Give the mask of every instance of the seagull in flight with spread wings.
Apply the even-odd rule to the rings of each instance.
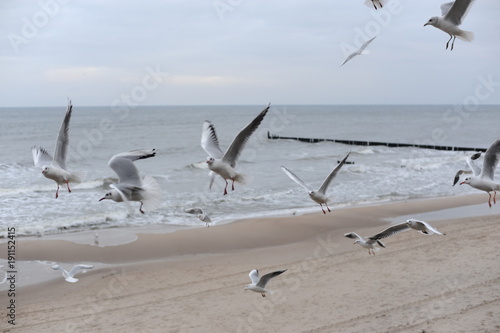
[[[218,139],[213,124],[209,121],[205,121],[202,128],[201,145],[204,150],[210,155],[206,162],[212,173],[212,179],[210,184],[212,184],[214,173],[218,174],[224,179],[226,183],[223,194],[227,194],[228,179],[232,181],[232,190],[234,190],[234,182],[246,183],[246,176],[235,171],[235,167],[243,149],[251,136],[255,131],[263,120],[271,105],[268,105],[257,117],[238,133],[225,153],[220,149]]]
[[[341,65],[342,66],[356,56],[369,53],[367,50],[365,50],[368,45],[377,37],[375,35],[374,37],[367,41],[362,44],[360,48],[356,51],[350,54],[344,61]]]
[[[78,279],[73,277],[75,274],[82,270],[84,271],[90,269],[94,268],[94,266],[92,265],[79,264],[72,267],[72,268],[69,272],[58,265],[56,264],[52,266],[52,269],[62,271],[63,276],[67,282],[74,283],[78,281]]]
[[[250,280],[251,278],[252,283],[246,286],[245,290],[250,290],[259,293],[261,293],[262,297],[266,297],[266,293],[272,294],[272,291],[267,289],[266,288],[267,283],[273,278],[285,272],[287,270],[281,270],[268,273],[259,278],[259,273],[257,269],[253,269],[249,274]]]

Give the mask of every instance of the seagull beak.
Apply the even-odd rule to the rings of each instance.
[[[99,202],[105,199],[105,197],[103,197],[98,200]]]
[[[461,182],[459,185],[465,184],[465,182]]]

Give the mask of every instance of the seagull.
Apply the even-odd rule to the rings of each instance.
[[[282,270],[276,271],[266,274],[259,278],[259,273],[257,269],[253,269],[249,274],[250,280],[251,278],[252,283],[246,286],[245,290],[250,290],[259,293],[261,293],[262,297],[266,297],[265,293],[273,294],[273,292],[265,288],[269,280],[285,272],[286,270]]]
[[[43,176],[56,182],[57,188],[55,198],[58,198],[58,192],[61,185],[66,185],[69,193],[71,191],[69,183],[80,183],[86,175],[86,171],[68,172],[66,166],[67,155],[69,143],[69,126],[72,110],[72,105],[69,99],[65,116],[60,128],[53,158],[44,148],[35,146],[32,147],[32,152],[34,163],[36,167],[41,167]]]
[[[211,223],[211,220],[204,210],[201,208],[188,208],[190,209],[185,209],[185,212],[191,214],[196,215],[200,221],[205,222],[207,226],[208,227],[209,227],[209,223]]]
[[[436,234],[441,235],[445,235],[426,222],[414,219],[409,219],[404,222],[390,226],[377,234],[373,236],[365,238],[361,237],[357,233],[353,232],[345,234],[344,236],[349,238],[356,239],[355,244],[359,244],[363,247],[368,249],[370,254],[375,255],[375,251],[379,251],[379,249],[374,245],[377,244],[384,248],[386,247],[380,240],[399,233],[412,229],[418,231],[423,234],[429,235]]]
[[[329,212],[332,212],[328,206],[329,199],[325,194],[330,182],[334,179],[341,168],[345,163],[350,153],[350,151],[337,166],[333,170],[325,179],[320,187],[317,191],[311,190],[309,188],[301,179],[285,167],[283,165],[281,168],[285,173],[288,177],[304,188],[308,193],[311,199],[319,204],[324,214],[327,214],[323,207],[323,203]]]
[[[63,276],[67,282],[74,283],[78,281],[78,279],[74,278],[74,275],[81,270],[85,270],[94,268],[94,266],[93,265],[89,265],[81,264],[73,266],[73,267],[69,272],[62,268],[58,265],[57,264],[52,266],[52,269],[57,270],[61,270]]]
[[[371,7],[372,5],[375,9],[376,10],[378,9],[377,5],[381,8],[383,8],[383,5],[388,1],[386,0],[366,0],[365,3],[365,5]]]
[[[474,0],[457,0],[441,5],[442,17],[431,17],[427,23],[423,26],[431,25],[449,34],[450,38],[445,46],[448,50],[449,42],[453,39],[450,50],[453,50],[453,48],[456,37],[469,42],[473,40],[474,36],[473,32],[461,30],[458,26],[461,24]]]
[[[467,177],[460,185],[467,184],[475,188],[486,192],[489,194],[489,198],[488,203],[491,209],[492,206],[491,201],[491,193],[489,192],[494,192],[493,201],[496,205],[496,191],[500,189],[500,183],[494,182],[494,174],[500,158],[500,139],[498,139],[492,143],[490,147],[486,150],[485,154],[482,168],[480,173],[476,176]]]
[[[361,47],[356,51],[350,54],[344,61],[341,65],[342,66],[356,56],[369,53],[367,50],[365,52],[365,48],[378,36],[375,36],[361,45]]]
[[[141,149],[143,150],[135,150],[114,155],[109,161],[108,166],[115,171],[119,178],[119,183],[109,185],[112,189],[108,192],[99,201],[110,199],[116,202],[120,202],[125,201],[128,206],[128,201],[141,201],[139,211],[144,214],[143,207],[147,210],[153,210],[159,207],[163,199],[160,187],[155,179],[150,176],[145,176],[142,180],[137,168],[133,162],[140,159],[147,159],[156,155],[155,149],[149,150]]]
[[[257,117],[238,133],[238,134],[224,154],[220,148],[218,140],[213,124],[209,121],[205,121],[202,128],[201,145],[204,150],[210,155],[206,162],[212,173],[211,185],[213,182],[214,173],[218,174],[224,179],[226,183],[223,194],[227,194],[228,179],[232,180],[232,190],[234,190],[234,181],[239,182],[244,184],[246,181],[245,176],[236,172],[235,169],[236,163],[244,147],[253,133],[258,127],[267,113],[270,107],[270,103]]]
[[[477,160],[481,155],[481,152],[478,152],[469,157],[467,157],[467,163],[469,167],[472,170],[459,170],[456,174],[454,179],[453,186],[455,186],[459,180],[461,175],[464,174],[471,174],[471,172],[474,176],[478,176],[480,174],[481,170],[479,167],[475,165],[473,161]]]

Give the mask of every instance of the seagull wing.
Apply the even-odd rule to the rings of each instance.
[[[62,169],[66,170],[66,163],[67,155],[69,144],[69,126],[72,110],[72,105],[69,99],[66,113],[58,134],[54,156],[54,162]]]
[[[244,147],[248,141],[250,137],[258,127],[267,113],[270,107],[270,103],[257,117],[238,133],[229,147],[222,158],[223,161],[230,164],[234,168],[239,157]]]
[[[374,36],[374,37],[367,41],[363,43],[358,52],[359,53],[361,53],[374,39],[378,36]]]
[[[266,274],[261,277],[256,285],[264,289],[269,280],[285,272],[286,270],[286,269],[284,270],[276,271],[269,273]]]
[[[324,195],[330,183],[336,176],[339,171],[345,163],[350,154],[350,151],[343,159],[333,170],[326,178],[318,190],[319,194],[320,193]]]
[[[439,231],[429,224],[427,222],[418,220],[413,220],[413,222],[421,226],[422,227],[418,229],[424,229],[424,228],[428,230],[432,233],[438,234],[441,235],[445,235],[445,234]]]
[[[464,174],[468,174],[472,173],[472,171],[460,170],[458,170],[454,178],[453,185],[454,187],[459,180],[461,175]]]
[[[185,209],[185,212],[189,214],[193,214],[196,215],[200,214],[204,214],[204,212],[202,208],[197,207],[193,208]]]
[[[302,187],[307,191],[309,192],[310,191],[306,184],[297,176],[292,172],[285,167],[283,166],[281,166],[281,168],[285,173],[288,177],[294,181]]]
[[[358,240],[362,241],[364,239],[356,233],[354,232],[350,232],[352,233],[348,233],[344,234],[344,238],[345,237]]]
[[[132,161],[154,157],[156,153],[154,148],[151,150],[137,150],[121,153],[113,156],[109,161],[108,166],[115,171],[119,178],[120,183],[126,183],[135,186],[142,186],[142,181],[137,168]]]
[[[492,180],[494,179],[494,173],[499,161],[500,157],[500,139],[497,139],[487,150],[484,157],[483,166],[479,177],[484,177],[488,178]]]
[[[406,222],[405,222],[394,225],[393,225],[385,229],[377,234],[373,236],[369,237],[369,239],[374,240],[378,240],[383,239],[396,234],[406,231],[410,229]]]
[[[32,153],[35,167],[40,167],[45,165],[49,165],[52,163],[53,159],[51,155],[43,148],[34,146],[33,148],[32,146]]]
[[[76,265],[70,270],[69,274],[72,278],[78,271],[88,269],[91,269],[95,266],[91,265],[79,264],[80,265]]]
[[[476,153],[469,157],[467,157],[467,163],[470,168],[471,169],[474,176],[478,176],[481,172],[481,169],[473,162],[476,160],[481,156],[481,152],[477,153]]]
[[[446,13],[445,15],[443,12],[444,19],[458,26],[460,25],[467,14],[470,8],[470,7],[474,0],[455,0],[455,1]],[[443,6],[448,6],[451,4],[448,3],[441,6],[442,12],[445,10]]]
[[[257,269],[253,269],[249,274],[249,276],[253,284],[257,284],[259,282],[259,278],[258,274],[259,274]]]
[[[219,143],[214,126],[210,121],[204,121],[202,128],[201,145],[204,150],[212,157],[218,159],[222,158],[224,154],[220,148]]]
[[[351,53],[344,61],[341,65],[342,66],[356,56],[359,55],[358,51]]]

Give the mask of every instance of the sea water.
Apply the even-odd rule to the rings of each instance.
[[[442,105],[432,106],[293,106],[273,105],[257,131],[251,137],[237,164],[238,171],[251,177],[248,185],[235,184],[235,190],[223,195],[224,182],[219,176],[211,190],[206,162],[207,153],[200,146],[202,122],[209,120],[214,124],[222,149],[228,147],[235,135],[267,105],[253,106],[158,106],[126,108],[94,107],[80,107],[75,103],[70,125],[70,148],[67,166],[69,171],[86,170],[87,176],[82,184],[72,186],[72,194],[63,185],[55,199],[56,184],[42,175],[40,168],[34,167],[31,149],[34,145],[43,147],[53,153],[58,132],[65,113],[65,107],[23,108],[2,108],[0,128],[0,206],[0,236],[6,237],[8,227],[15,227],[18,235],[33,235],[119,227],[204,226],[197,218],[185,213],[184,208],[203,207],[216,224],[247,217],[300,214],[308,212],[321,212],[319,205],[310,200],[305,190],[288,178],[279,167],[285,166],[296,174],[313,189],[318,189],[325,177],[350,150],[350,157],[329,188],[328,195],[333,198],[330,208],[388,201],[459,195],[478,192],[469,186],[451,186],[456,171],[467,167],[465,161],[470,152],[376,146],[354,146],[330,142],[308,143],[291,140],[269,140],[268,133],[280,136],[337,139],[486,148],[500,136],[500,114],[498,106],[480,106],[467,110],[463,107]],[[125,204],[108,200],[98,201],[118,176],[106,165],[113,155],[130,150],[156,148],[157,156],[135,162],[142,175],[151,175],[160,183],[165,199],[159,209],[141,215],[138,202],[132,202],[132,213]]]

